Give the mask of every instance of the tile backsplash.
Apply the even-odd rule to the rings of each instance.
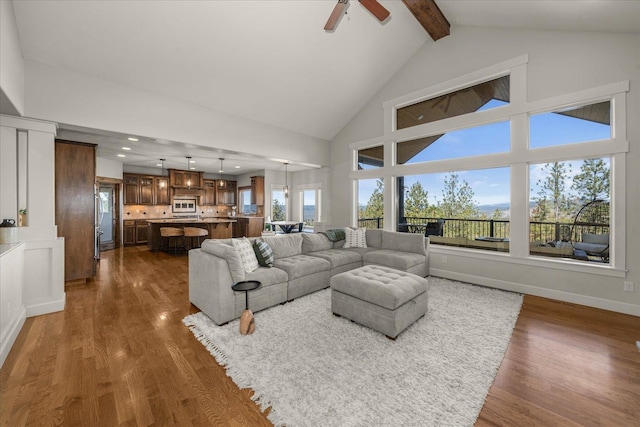
[[[152,219],[171,218],[173,215],[171,205],[125,205],[123,208],[123,219]],[[222,205],[220,206],[198,206],[198,213],[203,217],[227,217],[227,212],[231,211],[231,207]]]

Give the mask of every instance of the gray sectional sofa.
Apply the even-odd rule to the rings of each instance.
[[[221,325],[239,317],[245,307],[245,292],[235,292],[230,288],[235,283],[246,280],[257,280],[262,283],[262,287],[249,293],[249,307],[255,312],[328,287],[332,276],[366,265],[380,265],[426,277],[428,273],[428,239],[421,234],[401,233],[368,228],[366,232],[366,248],[344,248],[345,240],[333,242],[323,233],[316,234],[300,233],[263,237],[273,251],[275,258],[274,267],[261,267],[250,273],[245,272],[242,262],[230,239],[205,240],[200,248],[189,251],[189,300],[217,324]]]

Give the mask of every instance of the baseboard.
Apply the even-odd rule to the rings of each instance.
[[[3,365],[21,329],[25,322],[26,318],[26,310],[24,306],[23,306],[18,315],[14,319],[9,326],[7,333],[2,342],[0,346],[0,368]]]
[[[62,293],[62,299],[37,302],[31,304],[26,307],[26,313],[27,317],[31,317],[56,312],[63,311],[65,306],[66,298],[66,293]]]
[[[552,289],[544,288],[523,284],[482,277],[466,274],[431,268],[429,272],[430,275],[489,287],[532,295],[602,309],[640,317],[640,306],[623,302],[614,301],[601,298],[586,296]]]

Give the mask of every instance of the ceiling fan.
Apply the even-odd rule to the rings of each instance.
[[[338,0],[338,2],[334,8],[324,28],[325,31],[333,31],[338,23],[340,18],[347,8],[349,0]],[[376,0],[359,0],[359,2],[377,18],[381,22],[385,21],[391,13]]]

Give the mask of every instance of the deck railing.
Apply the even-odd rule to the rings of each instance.
[[[508,239],[510,235],[510,220],[441,218],[429,217],[406,217],[404,224],[420,225],[444,219],[443,237],[463,237],[469,239],[475,239],[481,237],[486,237]],[[557,242],[557,241],[576,242],[582,241],[582,233],[604,234],[609,232],[609,224],[594,223],[590,224],[579,224],[555,222],[531,221],[529,229],[530,241]],[[358,220],[358,227],[375,228],[383,228],[384,224],[383,218],[363,218]],[[401,227],[396,227],[400,231],[407,231]],[[420,228],[411,227],[411,230],[420,230]]]

